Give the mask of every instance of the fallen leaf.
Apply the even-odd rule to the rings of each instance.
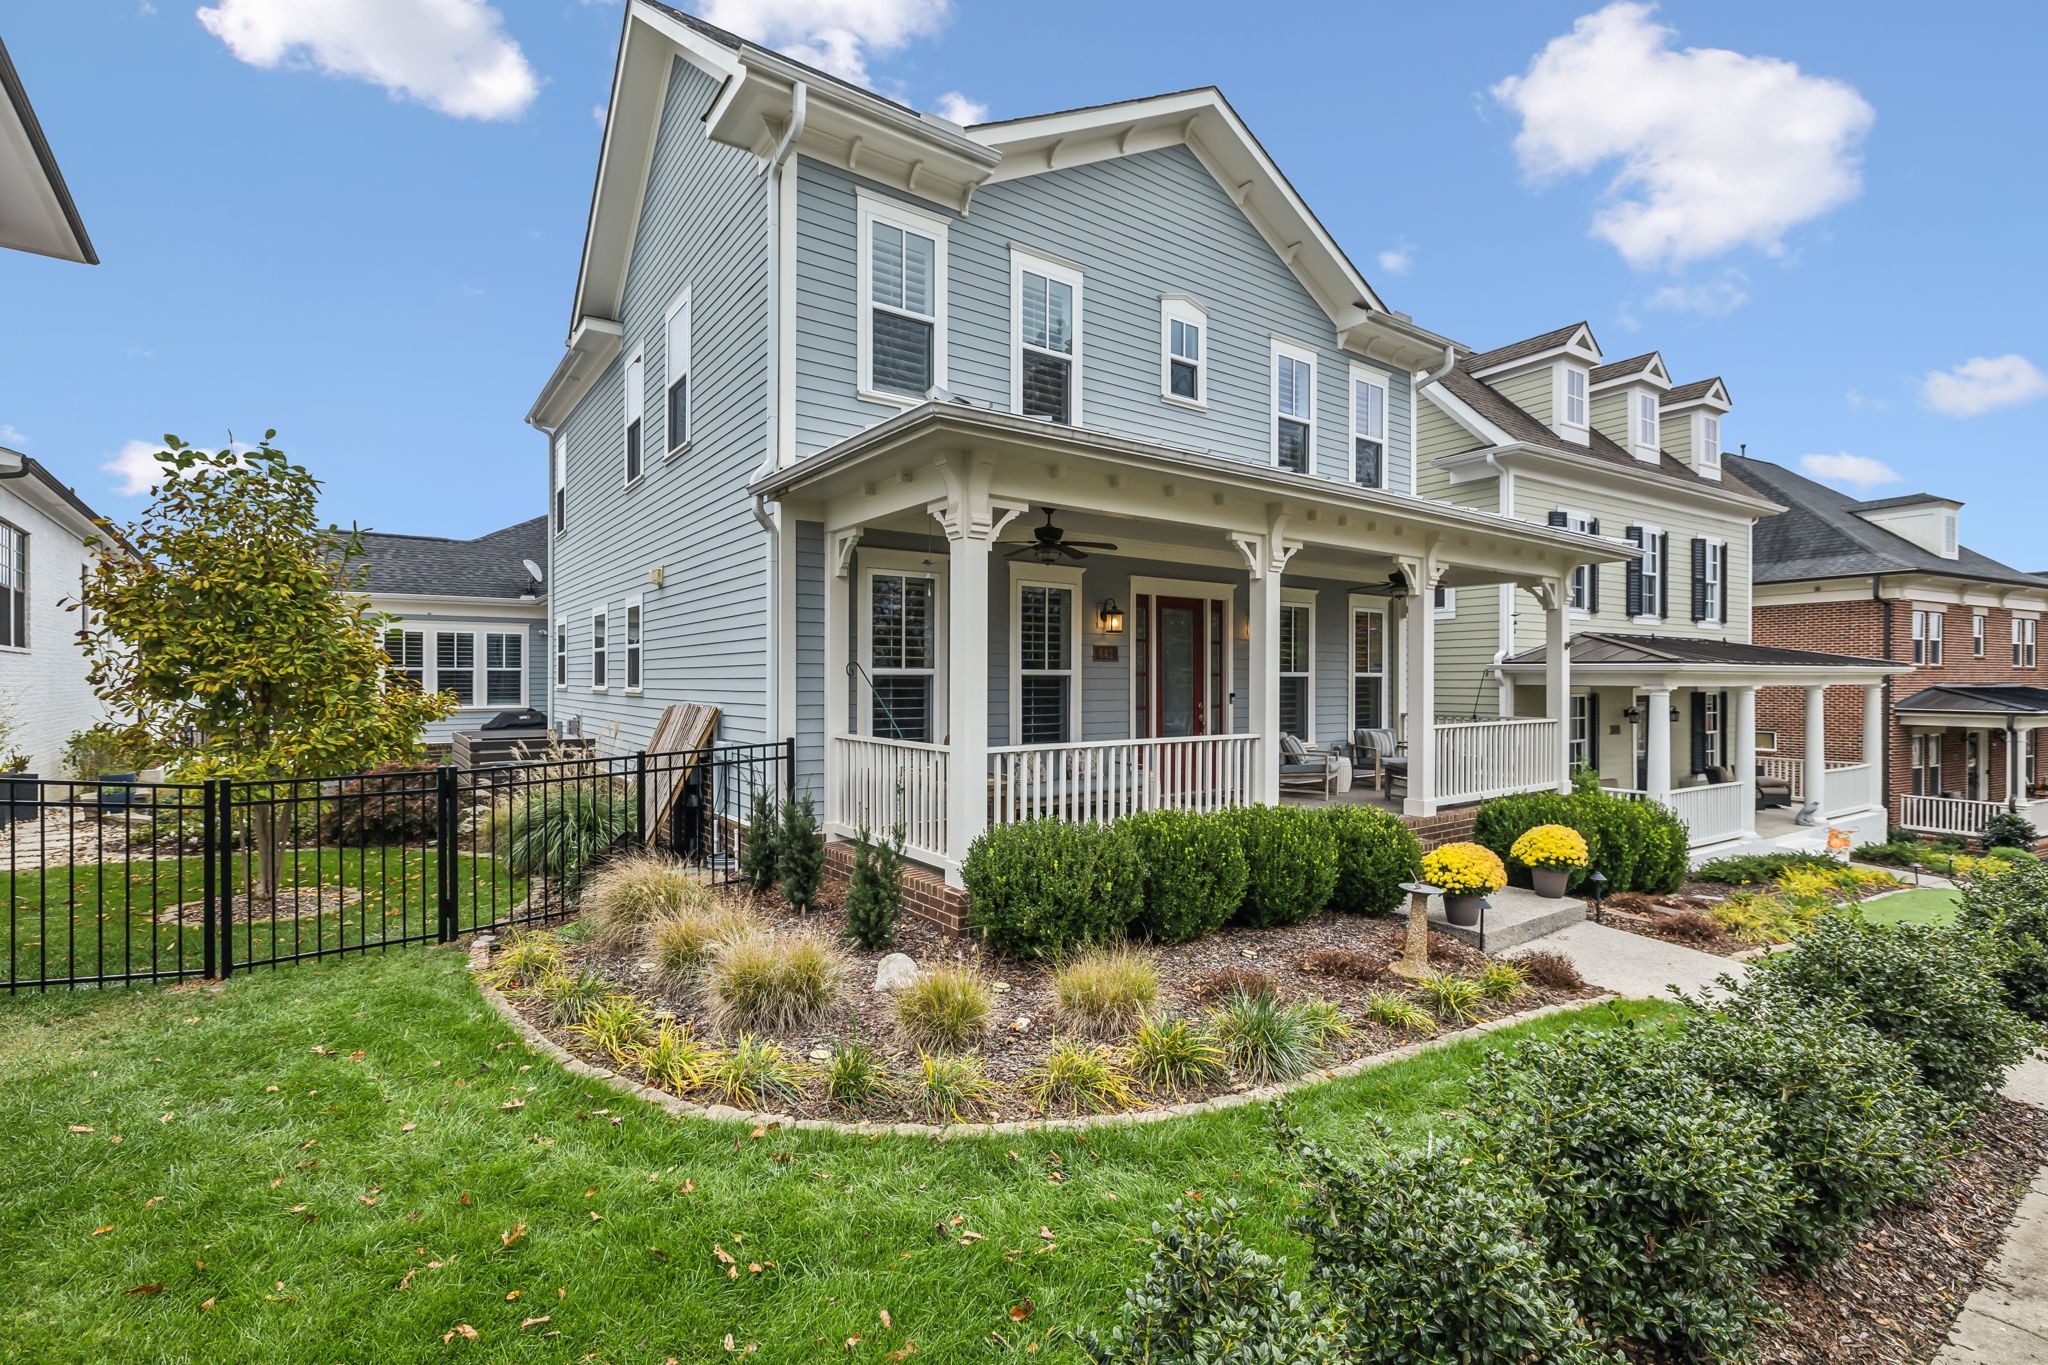
[[[514,1301],[523,1296],[524,1291],[518,1290],[508,1291],[505,1297],[507,1302]]]
[[[757,1274],[762,1273],[763,1269],[762,1265],[757,1262],[750,1262],[748,1268],[750,1273]]]
[[[602,1221],[602,1215],[594,1210],[589,1210],[589,1218],[593,1223]]]
[[[731,1255],[719,1244],[714,1244],[714,1255],[720,1262],[729,1266],[735,1264],[735,1258]]]
[[[884,1309],[878,1312],[878,1317],[881,1324],[885,1329],[889,1329],[893,1327],[892,1319],[888,1310]]]
[[[903,1347],[886,1355],[885,1359],[898,1365],[917,1353],[918,1348],[914,1339],[906,1339]]]
[[[524,1099],[514,1098],[503,1103],[498,1107],[503,1111],[508,1111],[520,1109],[526,1105]]]
[[[76,1134],[89,1134],[95,1131],[92,1126],[80,1125],[70,1125],[69,1132]]]
[[[274,1189],[282,1185],[284,1178],[283,1176],[279,1176],[272,1179],[269,1186]]]
[[[215,1305],[218,1300],[214,1297],[209,1297],[199,1305],[199,1311],[210,1311]]]
[[[1022,1322],[1028,1319],[1035,1310],[1035,1305],[1032,1300],[1027,1298],[1009,1308],[1008,1313],[1012,1321]]]
[[[844,1342],[842,1349],[850,1351],[856,1347],[864,1338],[857,1335],[848,1337]]]
[[[108,1224],[95,1228],[90,1235],[95,1237],[110,1231],[114,1228],[115,1224]]]
[[[521,1330],[537,1325],[544,1324],[551,1320],[551,1314],[524,1319],[520,1325]]]
[[[1042,1225],[1038,1234],[1042,1240],[1050,1242],[1055,1240],[1055,1236],[1048,1227]]]
[[[365,1205],[374,1205],[378,1202],[375,1197],[368,1195],[358,1195],[359,1201]]]
[[[137,1286],[124,1291],[125,1296],[133,1296],[152,1295],[162,1291],[164,1287],[163,1283],[157,1282]]]
[[[476,1329],[466,1323],[459,1323],[442,1337],[444,1344],[449,1344],[458,1335],[468,1340],[478,1340],[480,1334]]]
[[[145,1209],[153,1208],[163,1201],[164,1196],[155,1196],[145,1201],[143,1205]]]
[[[510,1247],[526,1235],[527,1225],[522,1221],[517,1223],[510,1229],[501,1235],[501,1242],[503,1246]]]
[[[472,1205],[472,1197],[469,1191],[463,1191],[459,1198],[460,1205],[464,1207],[468,1207]]]
[[[407,1123],[401,1127],[401,1133],[409,1133],[416,1130],[417,1123]]]

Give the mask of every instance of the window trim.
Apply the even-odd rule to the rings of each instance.
[[[1027,345],[1022,336],[1022,294],[1024,273],[1035,273],[1053,282],[1066,284],[1073,291],[1072,350],[1066,354],[1032,345],[1028,349],[1047,357],[1066,360],[1070,368],[1068,413],[1065,425],[1077,427],[1083,426],[1084,271],[1078,266],[1013,243],[1010,252],[1010,410],[1021,416],[1023,399],[1023,361]]]
[[[1915,796],[1939,796],[1944,776],[1943,736],[1938,732],[1931,734],[1923,731],[1911,734],[1911,750],[1909,754],[1909,786]],[[1929,753],[1932,757],[1931,764],[1922,761]]]
[[[1433,619],[1437,621],[1454,620],[1457,614],[1456,588],[1440,586],[1433,590],[1432,605]]]
[[[1651,390],[1638,388],[1629,390],[1631,444],[1640,452],[1656,453],[1661,448],[1661,413],[1657,395]],[[1650,434],[1648,439],[1644,439],[1644,427],[1646,420]]]
[[[2013,668],[2018,669],[2033,669],[2038,667],[2038,618],[2017,616],[2012,617]]]
[[[553,691],[565,691],[568,686],[568,649],[569,617],[557,616],[554,621],[554,634]]]
[[[609,648],[609,603],[589,607],[588,615],[591,625],[591,640],[587,652],[591,681],[588,691],[600,694],[608,693],[610,689]]]
[[[1972,658],[1985,658],[1988,645],[1988,613],[1980,609],[1973,612],[1972,619]]]
[[[622,435],[621,458],[622,488],[632,488],[645,476],[646,433],[645,412],[645,368],[643,347],[635,347],[626,360],[622,377]],[[635,426],[637,426],[639,469],[634,469]]]
[[[1068,742],[1078,742],[1082,732],[1083,659],[1081,618],[1085,610],[1084,570],[1077,566],[1044,566],[1026,562],[1010,563],[1009,618],[1009,743],[1022,746],[1021,726],[1022,720],[1022,591],[1027,586],[1063,588],[1072,592],[1072,606],[1069,615],[1068,670],[1033,670],[1034,676],[1059,676],[1063,671],[1068,680]]]
[[[1388,488],[1390,445],[1389,437],[1391,385],[1385,372],[1353,362],[1349,366],[1350,442],[1348,452],[1349,481],[1356,487],[1369,487],[1383,491]],[[1359,388],[1361,384],[1379,389],[1381,429],[1377,437],[1360,431]],[[1360,483],[1357,478],[1357,443],[1361,440],[1375,440],[1379,446],[1379,482],[1369,485]]]
[[[1592,603],[1594,594],[1593,578],[1598,566],[1588,564],[1575,567],[1567,579],[1567,619],[1587,620],[1593,618]],[[1560,507],[1555,510],[1566,518],[1564,529],[1582,534],[1591,534],[1591,525],[1599,519],[1581,508]],[[1652,528],[1644,527],[1646,537]],[[1582,605],[1572,605],[1576,598]]]
[[[690,286],[684,285],[665,311],[663,320],[664,360],[663,414],[664,422],[664,459],[672,459],[686,452],[694,442],[694,404],[696,396],[692,366],[692,346],[691,331],[694,321]],[[679,446],[674,439],[672,392],[679,378],[686,384],[683,398],[684,418],[684,440]],[[674,340],[675,321],[679,313],[682,317],[682,364],[679,376]]]
[[[1313,590],[1283,588],[1281,596],[1281,614],[1283,618],[1289,611],[1302,610],[1309,614],[1306,636],[1307,669],[1289,672],[1279,668],[1281,661],[1277,653],[1280,631],[1276,629],[1276,656],[1274,660],[1276,680],[1298,677],[1305,679],[1305,708],[1308,733],[1296,736],[1306,744],[1315,745],[1317,728],[1316,647],[1317,593]]]
[[[467,637],[469,641],[471,665],[467,670],[452,667],[451,672],[458,673],[466,671],[469,675],[470,699],[466,702],[458,702],[457,710],[468,711],[489,709],[479,698],[479,675],[484,671],[478,650],[479,633],[476,629],[442,628],[437,626],[431,631],[433,636],[429,674],[432,681],[432,696],[443,691],[440,678],[439,648],[441,639]]]
[[[1166,402],[1197,410],[1207,410],[1209,389],[1208,365],[1210,346],[1207,309],[1190,297],[1177,294],[1162,294],[1161,299],[1161,349],[1160,396]],[[1175,356],[1172,350],[1172,327],[1175,322],[1194,328],[1197,334],[1197,357],[1191,362]],[[1176,359],[1194,366],[1196,378],[1196,397],[1192,399],[1172,393],[1172,370]]]
[[[1699,624],[1703,626],[1718,626],[1727,620],[1727,544],[1725,540],[1709,537],[1702,537],[1705,546],[1704,561],[1705,614]]]
[[[1317,471],[1318,406],[1320,379],[1320,356],[1316,349],[1275,336],[1270,338],[1267,374],[1269,390],[1269,463],[1272,468],[1286,470],[1280,459],[1279,423],[1283,420],[1306,423],[1307,468],[1299,473],[1314,475]],[[1278,366],[1282,357],[1309,365],[1307,414],[1306,418],[1281,412]]]
[[[0,555],[5,555],[7,542],[10,538],[17,548],[14,554],[6,556],[4,571],[10,585],[4,591],[15,595],[19,606],[12,611],[15,637],[0,643],[0,647],[10,651],[29,652],[33,643],[31,632],[32,601],[30,583],[32,576],[32,534],[28,529],[10,521],[0,520],[0,529],[9,534],[0,535]],[[18,584],[13,583],[14,569],[18,563],[21,578]]]
[[[1665,546],[1666,532],[1662,526],[1649,523],[1639,523],[1636,529],[1641,533],[1643,554],[1639,560],[1638,580],[1644,611],[1631,619],[1635,624],[1658,624],[1663,621],[1662,604],[1666,599],[1664,593],[1664,576],[1670,572]],[[1654,562],[1657,571],[1651,574],[1649,567]],[[1623,601],[1624,614],[1627,603]]]
[[[402,665],[394,667],[389,648],[389,637],[393,634],[404,636],[418,636],[420,641],[419,685],[423,696],[435,695],[436,689],[431,684],[433,669],[428,644],[429,632],[424,625],[416,630],[400,617],[386,621],[381,631],[380,644],[386,654],[386,674],[400,674],[408,672]]]
[[[913,407],[926,400],[922,397],[877,390],[872,377],[874,350],[871,289],[873,260],[872,225],[878,221],[934,240],[932,384],[938,388],[949,388],[948,357],[948,230],[951,220],[895,200],[857,191],[856,332],[856,397],[902,407]]]
[[[858,637],[856,658],[870,681],[878,676],[873,665],[873,579],[877,574],[922,575],[934,578],[934,666],[929,672],[933,680],[931,743],[938,746],[947,734],[949,689],[948,632],[950,604],[948,565],[946,560],[909,551],[856,549]],[[862,706],[856,697],[854,734],[874,737],[872,694]],[[891,669],[888,676],[912,676],[922,671]]]
[[[1561,363],[1555,366],[1554,414],[1556,430],[1566,438],[1581,444],[1589,441],[1591,398],[1590,368],[1577,364]],[[1569,415],[1573,397],[1571,380],[1575,375],[1579,381],[1578,401],[1581,411],[1578,421],[1572,420]]]
[[[1911,614],[1912,663],[1916,666],[1937,668],[1945,666],[1945,630],[1944,626],[1945,610],[1940,608],[1914,607]],[[2015,647],[2017,652],[2017,632],[2015,633]]]
[[[1712,412],[1697,413],[1694,434],[1694,456],[1693,465],[1696,473],[1711,479],[1719,479],[1721,475],[1720,415]],[[1710,427],[1713,433],[1713,440],[1707,439]]]
[[[487,625],[478,631],[482,657],[478,667],[482,683],[479,709],[491,710],[507,708],[524,709],[530,704],[529,691],[530,671],[527,651],[529,647],[527,628],[523,624],[515,626],[502,625],[494,629]],[[516,670],[505,667],[492,670],[489,660],[490,643],[493,636],[517,639],[520,658]],[[518,692],[516,700],[508,703],[490,700],[490,677],[493,672],[517,672]]]
[[[644,594],[636,593],[625,598],[622,603],[621,617],[622,633],[621,652],[623,669],[621,680],[624,695],[633,696],[643,695],[645,681],[644,662],[645,619]]]

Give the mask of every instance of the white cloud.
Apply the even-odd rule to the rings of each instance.
[[[952,91],[940,95],[936,112],[942,117],[962,126],[970,126],[985,121],[989,110],[987,104],[970,99],[960,92]]]
[[[592,117],[599,127],[603,127],[606,123],[608,115],[608,106],[601,104],[592,106]]]
[[[1694,313],[1714,317],[1726,316],[1748,300],[1748,278],[1742,271],[1728,270],[1715,280],[1668,284],[1655,289],[1644,302],[1653,310]]]
[[[1876,113],[1854,88],[1838,80],[1805,74],[1791,61],[1709,48],[1676,48],[1674,30],[1651,21],[1653,6],[1626,0],[1583,17],[1534,57],[1525,73],[1499,81],[1491,94],[1522,119],[1514,146],[1524,172],[1539,183],[1618,164],[1591,227],[1638,269],[1708,258],[1747,244],[1778,255],[1785,232],[1856,197],[1862,191],[1858,148]]]
[[[156,457],[164,448],[161,441],[128,440],[101,466],[101,470],[116,477],[112,487],[115,495],[127,497],[149,494],[162,481],[163,467]],[[225,447],[241,454],[256,449],[254,444],[231,440]]]
[[[447,115],[489,120],[517,117],[534,101],[540,83],[518,44],[503,32],[501,13],[485,0],[219,0],[216,5],[196,11],[200,22],[241,60],[256,67],[305,66],[329,75],[365,80]]]
[[[867,64],[870,57],[898,50],[912,40],[936,34],[950,16],[951,0],[706,0],[698,7],[703,19],[862,86],[871,84]]]
[[[1927,405],[1943,415],[1960,418],[1974,417],[2003,408],[2023,405],[2048,396],[2048,376],[2028,359],[2015,353],[1996,357],[1974,357],[1944,372],[1929,372],[1923,379],[1922,395]]]
[[[1377,263],[1380,271],[1388,275],[1399,276],[1405,275],[1412,269],[1414,262],[1414,250],[1405,244],[1378,252]]]
[[[1846,406],[1855,411],[1883,412],[1890,410],[1891,404],[1889,400],[1865,394],[1859,389],[1853,387],[1844,392],[1843,400]]]
[[[0,445],[19,448],[28,444],[28,438],[17,428],[10,424],[0,423]]]
[[[1809,454],[1801,456],[1800,465],[1804,472],[1826,482],[1850,486],[1862,493],[1876,486],[1899,482],[1902,476],[1882,460],[1844,452],[1833,454]]]

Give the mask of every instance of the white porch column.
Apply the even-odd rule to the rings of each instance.
[[[1438,808],[1436,774],[1434,591],[1440,571],[1432,556],[1417,560],[1402,559],[1398,564],[1408,586],[1402,635],[1403,669],[1407,681],[1406,750],[1408,769],[1404,810],[1408,815],[1433,815]]]
[[[1889,785],[1889,773],[1885,750],[1885,740],[1887,724],[1883,684],[1866,684],[1863,689],[1864,708],[1862,738],[1862,758],[1870,769],[1870,791],[1874,802],[1881,807],[1888,806],[1886,793]]]
[[[839,739],[848,732],[849,700],[850,617],[851,559],[861,531],[854,529],[827,533],[823,613],[824,638],[823,719],[824,750],[823,763],[824,780],[823,819],[827,827],[848,825],[850,813],[843,809],[841,785],[844,780]]]
[[[1646,786],[1649,799],[1669,804],[1672,788],[1672,723],[1670,719],[1672,692],[1668,685],[1660,685],[1646,693]]]
[[[1756,687],[1740,687],[1733,690],[1733,762],[1742,790],[1743,828],[1741,837],[1755,837],[1757,793],[1756,721],[1757,691]]]
[[[1280,798],[1279,693],[1279,628],[1281,609],[1281,579],[1267,561],[1253,567],[1249,585],[1250,621],[1248,711],[1250,730],[1256,738],[1252,794],[1256,803],[1278,804]]]
[[[992,533],[962,517],[949,526],[947,669],[949,674],[946,722],[950,732],[947,803],[949,880],[958,883],[958,868],[973,841],[986,828],[988,809],[988,720],[989,652],[987,644],[990,567]]]
[[[1826,689],[1822,686],[1809,686],[1804,689],[1803,762],[1802,766],[1805,809],[1800,813],[1803,823],[1820,823],[1822,818],[1827,768],[1827,735],[1825,697]]]
[[[1537,595],[1545,614],[1546,714],[1558,725],[1558,792],[1569,793],[1572,789],[1571,756],[1571,674],[1568,632],[1568,593],[1566,580],[1551,580],[1543,584]]]

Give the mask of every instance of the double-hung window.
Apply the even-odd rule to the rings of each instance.
[[[1173,401],[1199,406],[1205,405],[1207,400],[1205,348],[1206,313],[1191,300],[1176,296],[1162,298],[1162,396]]]
[[[937,575],[927,570],[888,568],[871,569],[867,574],[868,608],[865,621],[872,692],[868,732],[876,737],[934,743],[938,736],[939,595]]]
[[[1717,416],[1708,413],[1702,417],[1700,425],[1700,443],[1695,463],[1698,470],[1708,473],[1716,473],[1721,469],[1720,421]]]
[[[1661,617],[1661,604],[1665,601],[1664,580],[1667,567],[1664,561],[1668,538],[1657,527],[1643,527],[1642,532],[1644,553],[1640,563],[1641,599],[1641,617]]]
[[[642,648],[643,608],[642,599],[636,596],[627,600],[624,610],[624,688],[629,693],[639,693],[642,688]]]
[[[1635,390],[1630,397],[1635,410],[1635,444],[1643,450],[1655,451],[1660,445],[1658,400],[1654,393]]]
[[[0,522],[0,646],[25,649],[28,645],[28,558],[29,534],[9,523]]]
[[[1943,631],[1944,615],[1941,611],[1915,610],[1912,614],[1912,661],[1917,665],[1938,667],[1943,665]],[[2018,660],[2018,625],[2015,621],[2015,664]]]
[[[690,379],[691,359],[690,336],[691,303],[689,290],[685,289],[671,304],[665,321],[665,401],[666,448],[670,456],[679,452],[690,442]]]
[[[453,695],[459,706],[468,707],[477,705],[475,636],[468,632],[435,632],[435,691]]]
[[[2015,618],[2012,622],[2013,654],[2013,666],[2017,668],[2035,668],[2038,661],[2037,640],[2038,620],[2030,618]]]
[[[1313,472],[1316,356],[1311,350],[1275,340],[1272,345],[1273,377],[1274,465],[1303,474]]]
[[[1569,698],[1569,768],[1574,773],[1592,767],[1592,699],[1590,694],[1575,694]]]
[[[1385,615],[1381,610],[1354,607],[1352,619],[1353,725],[1355,729],[1383,728],[1387,722],[1386,693]]]
[[[524,655],[525,638],[523,632],[490,632],[485,634],[485,700],[488,705],[519,706],[524,703],[525,660]]]
[[[1560,425],[1576,428],[1585,428],[1588,420],[1588,371],[1573,366],[1565,366],[1563,372],[1562,414]]]
[[[566,688],[568,681],[568,618],[557,618],[554,629],[554,686],[558,689]]]
[[[1313,607],[1309,600],[1282,602],[1279,623],[1279,720],[1281,731],[1306,741],[1313,741],[1312,683],[1313,637]]]
[[[1937,796],[1941,792],[1942,776],[1941,736],[1937,734],[1914,734],[1911,743],[1911,772],[1912,794],[1916,796]]]
[[[1082,274],[1076,269],[1012,248],[1012,295],[1016,332],[1013,362],[1013,395],[1018,413],[1078,426],[1081,412],[1080,382]]]
[[[1378,372],[1354,366],[1351,371],[1352,403],[1351,412],[1354,482],[1363,487],[1380,488],[1385,486],[1385,471],[1388,387],[1385,377]]]
[[[553,490],[552,501],[553,531],[559,535],[566,529],[566,456],[565,439],[558,434],[552,441],[551,454]]]
[[[862,302],[859,330],[859,385],[861,390],[886,399],[921,401],[933,387],[944,385],[946,369],[946,233],[945,220],[897,203],[863,195],[858,214],[860,237],[858,283]]]
[[[1726,547],[1724,542],[1712,539],[1705,541],[1703,555],[1702,622],[1715,623],[1725,621],[1725,573]]]
[[[1975,612],[1972,619],[1972,655],[1977,658],[1985,658],[1987,649],[1987,615],[1982,612]]]
[[[1017,575],[1012,607],[1016,623],[1017,721],[1013,729],[1019,744],[1058,744],[1072,741],[1075,694],[1077,603],[1080,580],[1079,570],[1032,568]]]
[[[608,613],[606,607],[592,609],[591,616],[592,635],[590,649],[591,675],[591,691],[603,691],[608,689]]]
[[[388,676],[407,680],[415,689],[425,692],[426,683],[425,660],[425,637],[422,631],[391,628],[384,633],[384,647],[388,661],[387,670]]]
[[[644,354],[636,350],[626,363],[624,374],[624,447],[623,482],[630,485],[641,477],[643,466],[643,440],[645,389]]]

